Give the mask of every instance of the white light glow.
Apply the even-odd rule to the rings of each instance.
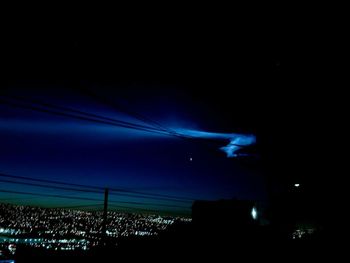
[[[255,220],[256,220],[258,215],[257,212],[256,208],[254,207],[253,206],[251,213],[252,218]]]

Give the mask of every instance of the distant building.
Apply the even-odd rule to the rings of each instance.
[[[204,234],[213,235],[211,234],[220,235],[225,235],[235,233],[235,234],[242,233],[246,233],[255,228],[258,223],[259,213],[255,207],[255,203],[251,201],[233,200],[220,200],[216,201],[194,201],[192,208],[192,215],[193,223],[197,230]]]

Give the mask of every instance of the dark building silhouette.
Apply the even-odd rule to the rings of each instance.
[[[255,207],[255,203],[251,201],[233,200],[220,200],[216,201],[195,201],[192,207],[192,218],[195,225],[201,226],[205,226],[209,228],[215,228],[219,226],[222,227],[234,228],[241,227],[248,227],[257,224],[257,211]]]
[[[256,239],[258,232],[258,211],[256,210],[255,203],[251,201],[235,200],[220,200],[216,201],[195,201],[192,208],[192,212],[193,226],[197,237],[205,242],[205,240],[211,243],[226,240],[227,238],[233,242],[239,242],[250,239],[253,237]]]

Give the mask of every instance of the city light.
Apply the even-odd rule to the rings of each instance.
[[[258,215],[257,211],[255,207],[253,207],[251,213],[252,218],[255,220],[257,219]]]

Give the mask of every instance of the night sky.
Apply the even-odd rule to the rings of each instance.
[[[298,183],[310,185],[315,183],[314,167],[319,159],[321,146],[318,142],[323,136],[318,132],[323,127],[325,112],[322,106],[327,95],[320,91],[314,78],[319,72],[321,58],[315,54],[315,46],[306,40],[307,34],[298,37],[276,25],[244,27],[231,25],[223,16],[222,21],[198,26],[194,23],[179,26],[172,23],[157,27],[138,24],[118,27],[96,26],[71,32],[56,27],[36,32],[23,29],[15,34],[11,32],[6,44],[7,52],[4,62],[6,66],[0,97],[0,173],[106,187],[116,187],[156,194],[163,194],[189,198],[214,200],[224,198],[250,199],[266,203],[272,191],[281,191],[290,184]],[[34,105],[33,101],[64,107],[139,125],[150,125],[120,110],[116,105],[154,121],[171,130],[191,130],[203,132],[249,134],[256,136],[256,143],[241,152],[246,155],[230,159],[219,148],[228,144],[228,139],[207,138],[183,139],[168,135],[126,128],[29,109],[28,104]],[[92,202],[29,197],[1,192],[1,199],[21,203],[59,206],[83,204]],[[0,188],[45,193],[67,193],[63,192],[2,182]],[[140,198],[113,197],[117,201],[151,201]],[[141,206],[150,209],[164,209],[155,204]],[[168,208],[175,211],[191,211],[183,208]],[[98,196],[93,194],[77,193],[81,196]],[[163,201],[174,206],[177,202]],[[190,202],[180,205],[191,206]]]

